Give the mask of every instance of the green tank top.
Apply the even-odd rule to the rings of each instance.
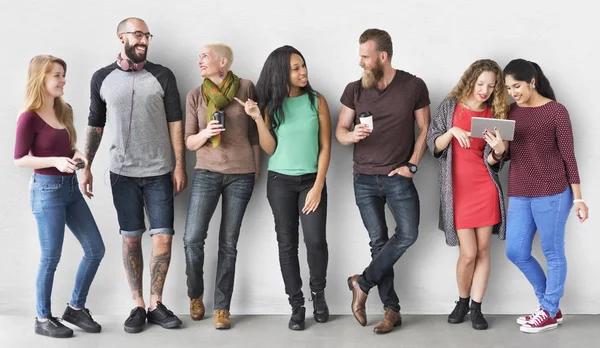
[[[319,123],[317,106],[313,109],[308,96],[308,92],[298,97],[289,97],[285,99],[282,106],[284,113],[285,121],[273,130],[277,138],[277,146],[275,151],[269,160],[268,169],[285,175],[300,175],[318,172],[317,168],[319,148]],[[317,102],[317,97],[315,92],[315,105]]]

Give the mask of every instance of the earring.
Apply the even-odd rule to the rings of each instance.
[[[534,90],[536,88],[535,84],[533,84],[532,87]]]
[[[223,78],[224,77],[224,73],[222,68],[219,73],[219,78]]]

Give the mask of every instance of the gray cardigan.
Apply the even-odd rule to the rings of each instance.
[[[427,145],[430,151],[439,161],[438,181],[440,189],[439,229],[444,231],[447,245],[452,246],[458,245],[458,238],[454,222],[454,214],[452,174],[452,143],[445,149],[439,153],[435,154],[435,140],[446,132],[452,127],[454,111],[457,104],[457,100],[449,97],[442,101],[430,123],[427,135]],[[506,231],[506,214],[503,193],[497,173],[501,168],[504,162],[492,166],[487,162],[487,158],[493,149],[487,144],[485,145],[483,160],[494,183],[498,191],[499,202],[501,215],[501,222],[493,227],[493,233],[498,234],[498,238],[504,240]]]

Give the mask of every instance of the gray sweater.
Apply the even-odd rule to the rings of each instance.
[[[454,111],[457,104],[457,100],[453,98],[447,98],[442,101],[430,123],[427,135],[427,145],[430,151],[439,161],[438,181],[440,189],[439,229],[444,231],[447,245],[451,246],[455,246],[459,243],[454,221],[454,211],[452,173],[452,143],[444,150],[436,154],[435,151],[435,140],[440,136],[447,132],[452,127]],[[493,233],[498,235],[498,238],[504,240],[506,231],[506,214],[502,188],[497,173],[501,169],[503,162],[492,166],[487,162],[487,158],[493,149],[487,144],[484,150],[483,160],[494,183],[498,191],[499,203],[501,215],[501,222],[493,227]]]

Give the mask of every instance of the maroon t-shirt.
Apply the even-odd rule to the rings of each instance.
[[[390,84],[383,91],[376,88],[363,88],[360,80],[348,84],[340,100],[342,104],[356,112],[354,123],[359,124],[359,115],[363,112],[370,111],[373,116],[373,130],[370,136],[360,141],[354,145],[354,173],[377,175],[386,175],[392,170],[409,161],[413,151],[415,138],[415,122],[414,111],[428,106],[430,102],[427,88],[423,80],[409,73],[396,69],[396,73]]]
[[[514,196],[535,197],[555,195],[564,192],[569,184],[579,184],[580,180],[574,151],[573,136],[571,124],[568,112],[563,105],[555,101],[551,101],[541,106],[535,107],[519,107],[513,104],[508,114],[508,119],[515,121],[514,139],[509,146],[510,165],[508,181],[508,196]]]
[[[26,111],[20,115],[17,124],[16,140],[14,151],[14,159],[19,159],[29,154],[36,157],[67,157],[72,158],[74,154],[70,141],[69,132],[65,129],[56,129],[47,124],[38,114],[32,111]],[[35,173],[46,175],[57,175],[68,176],[73,174],[64,173],[53,167],[48,168],[34,169]]]

